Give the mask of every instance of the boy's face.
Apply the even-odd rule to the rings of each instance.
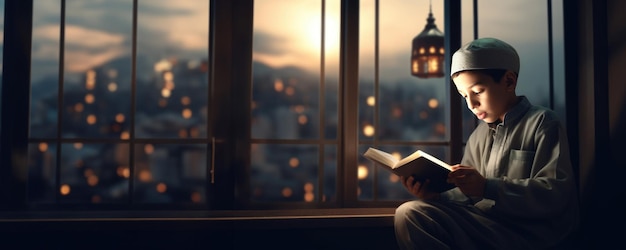
[[[517,80],[515,73],[508,70],[499,82],[495,82],[489,75],[474,71],[463,71],[456,77],[453,80],[460,95],[464,98],[469,109],[475,114],[477,118],[488,123],[496,122],[497,120],[504,121],[504,116],[509,109],[517,102],[517,97],[515,93],[515,89]]]

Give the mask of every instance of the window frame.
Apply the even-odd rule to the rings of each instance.
[[[231,114],[250,114],[250,100],[252,72],[252,29],[253,0],[212,0],[210,5],[209,58],[211,65],[209,82],[211,97],[217,106],[229,106],[230,110],[216,110],[210,114],[212,120],[219,120],[212,129],[216,141],[215,155],[224,156],[215,158],[215,176],[233,176],[219,179],[211,189],[221,191],[208,196],[209,208],[193,209],[184,209],[184,216],[246,216],[259,215],[258,211],[249,210],[249,204],[233,195],[236,189],[249,189],[248,183],[235,181],[246,179],[250,162],[250,117]],[[30,84],[33,0],[5,1],[4,58],[11,58],[10,63],[4,63],[2,93],[2,117],[0,153],[0,200],[5,201],[1,203],[0,210],[11,211],[29,211],[26,197],[28,132],[29,128]],[[279,204],[262,207],[263,213],[276,216],[283,215],[313,216],[323,214],[384,214],[388,217],[401,201],[359,201],[357,194],[358,181],[356,176],[359,154],[358,121],[357,112],[359,79],[358,72],[359,51],[357,46],[350,46],[359,43],[359,1],[341,0],[341,16],[339,110],[337,193],[339,202],[330,206],[306,206],[303,210],[301,204]],[[463,146],[461,119],[462,100],[456,92],[449,76],[445,76],[445,82],[449,83],[449,122],[458,126],[449,125],[449,162],[459,162],[462,156]],[[460,48],[461,34],[461,0],[445,0],[444,5],[444,18],[445,50],[449,52]],[[146,208],[134,206],[112,209],[112,213],[136,217],[135,212]],[[153,211],[148,215],[159,216],[171,216],[177,212]],[[60,207],[42,211],[67,211],[68,207]],[[450,61],[451,53],[446,53],[446,61]],[[135,12],[138,0],[133,0]],[[136,35],[136,18],[133,34]],[[244,131],[244,133],[233,133],[233,131]],[[448,73],[450,65],[445,64]]]
[[[232,155],[232,157],[215,157],[215,176],[234,176],[234,178],[221,179],[213,186],[221,192],[214,192],[215,196],[209,195],[209,210],[235,210],[246,209],[249,205],[233,196],[235,188],[246,188],[246,183],[234,181],[247,177],[245,169],[249,164],[250,137],[249,130],[249,117],[230,115],[239,113],[250,114],[249,95],[241,93],[251,93],[251,67],[238,67],[238,65],[252,65],[252,18],[233,18],[237,16],[252,16],[253,8],[253,0],[227,1],[215,0],[211,2],[211,25],[209,34],[210,58],[212,65],[210,79],[212,97],[220,96],[229,98],[216,99],[219,105],[228,105],[232,109],[227,112],[210,112],[212,118],[220,121],[215,124],[214,131],[217,144],[216,155]],[[0,170],[2,189],[12,192],[4,191],[0,197],[4,201],[2,210],[29,209],[26,193],[29,129],[30,83],[33,0],[16,2],[8,0],[4,8],[7,12],[5,26],[5,58],[17,58],[9,64],[4,64],[3,91],[4,95],[2,109],[3,120],[2,133],[10,136],[2,136],[2,166]],[[339,148],[338,167],[338,203],[323,208],[337,209],[348,208],[382,208],[387,209],[398,205],[399,201],[385,202],[359,201],[357,197],[357,185],[356,170],[358,159],[358,134],[345,131],[356,131],[358,94],[354,89],[358,88],[358,46],[349,46],[359,42],[359,5],[357,1],[343,1],[341,3],[342,20],[340,45],[341,49],[340,64],[339,114],[340,122],[338,134]],[[122,211],[133,211],[147,208],[131,204],[130,206],[96,206],[104,209],[108,207]],[[43,211],[63,211],[67,209],[76,210],[72,205],[44,206]],[[297,208],[301,205],[281,204],[267,208],[279,210]],[[133,19],[133,52],[136,51],[136,15]],[[451,5],[460,8],[459,1],[447,1],[446,14]],[[453,34],[448,31],[451,22],[446,21],[446,33]],[[230,82],[230,85],[220,85],[216,82]],[[136,14],[137,0],[132,2]],[[29,84],[5,84],[14,82],[23,82]],[[232,131],[248,131],[247,133],[232,133]],[[445,46],[455,46],[452,42]],[[88,206],[86,212],[93,208]],[[64,41],[61,37],[61,47]]]
[[[4,58],[11,58],[11,63],[3,63],[2,106],[1,104],[2,125],[0,133],[0,190],[1,188],[0,199],[7,202],[2,202],[0,209],[18,209],[25,206],[25,189],[26,173],[20,170],[26,169],[27,146],[28,124],[30,85],[30,68],[32,29],[32,0],[29,1],[5,1],[4,46],[3,62],[9,62]],[[27,98],[13,98],[17,96],[26,97]]]

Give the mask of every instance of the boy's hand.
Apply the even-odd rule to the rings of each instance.
[[[435,200],[439,198],[439,193],[426,191],[426,188],[431,180],[419,181],[417,180],[412,176],[409,177],[401,177],[401,181],[402,183],[409,192],[420,199],[425,200]]]
[[[452,171],[448,175],[448,182],[453,183],[467,196],[483,197],[486,181],[486,179],[473,167],[458,165],[459,164],[452,166]]]

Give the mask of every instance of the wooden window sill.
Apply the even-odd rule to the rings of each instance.
[[[389,227],[393,225],[393,218],[394,208],[342,208],[340,209],[273,210],[210,211],[86,211],[74,212],[70,211],[56,212],[0,212],[0,229],[13,231],[28,230],[62,230],[117,229],[121,228],[130,230],[157,229],[168,229],[175,228],[187,230],[199,229],[204,230],[273,229],[296,228],[331,228],[354,227]]]

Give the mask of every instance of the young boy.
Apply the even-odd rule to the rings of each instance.
[[[451,75],[458,92],[465,100],[468,107],[481,122],[468,139],[461,164],[455,165],[447,178],[458,187],[442,193],[429,193],[423,189],[430,182],[415,182],[412,177],[402,179],[403,185],[418,199],[404,203],[396,209],[395,220],[396,238],[401,249],[543,249],[555,246],[578,226],[578,198],[566,134],[556,114],[545,108],[532,105],[525,96],[517,96],[515,91],[519,72],[519,56],[513,47],[503,41],[492,38],[480,38],[463,46],[452,56]]]

